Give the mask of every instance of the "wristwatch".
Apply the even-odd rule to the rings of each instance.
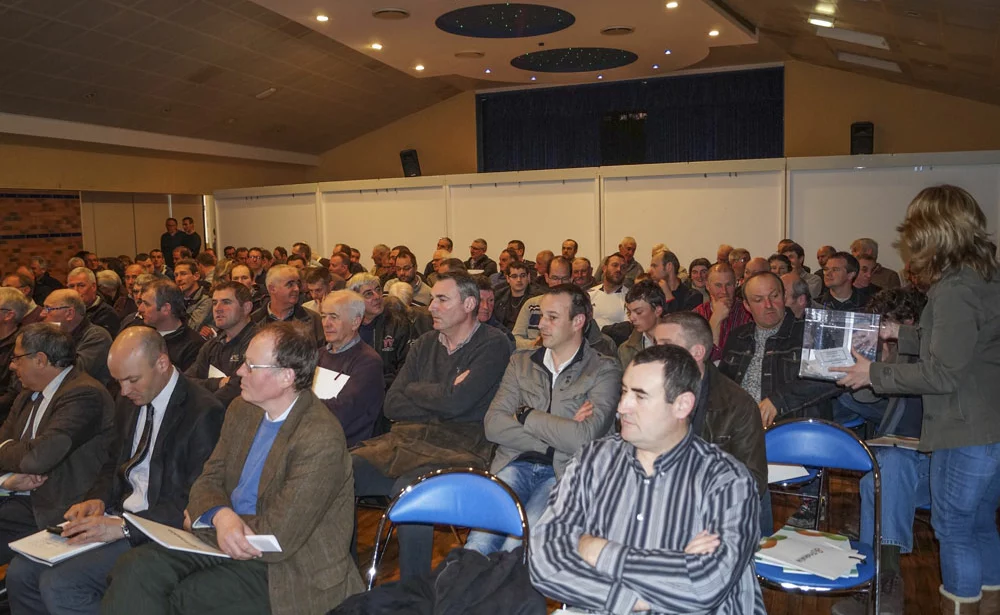
[[[131,542],[131,534],[128,525],[127,521],[123,518],[121,522],[121,528],[124,539]]]

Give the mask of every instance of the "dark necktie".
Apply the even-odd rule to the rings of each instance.
[[[39,408],[44,398],[43,394],[39,391],[38,395],[33,402],[24,431],[22,433],[21,440],[28,440],[32,439],[33,425]]]
[[[151,446],[151,439],[154,421],[153,408],[152,404],[145,405],[145,420],[139,442],[135,452],[120,468],[120,475],[124,479],[125,483],[122,501],[128,498],[131,494],[133,490],[131,484],[128,480],[128,474],[148,456]]]

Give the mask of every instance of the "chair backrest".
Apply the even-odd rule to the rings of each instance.
[[[790,464],[867,472],[872,470],[874,458],[867,446],[856,435],[836,424],[817,419],[798,419],[777,424],[765,431],[766,456],[769,463]]]
[[[440,470],[426,474],[402,491],[390,505],[385,514],[393,524],[408,523],[439,524],[487,530],[523,538],[527,530],[525,512],[515,493],[504,483],[489,473],[469,468]]]

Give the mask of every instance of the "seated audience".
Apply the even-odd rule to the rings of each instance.
[[[648,347],[656,345],[653,335],[653,330],[665,310],[665,299],[661,285],[652,279],[648,279],[636,283],[628,292],[625,299],[628,317],[632,327],[631,335],[618,347],[618,356],[623,370],[629,364],[638,352]]]
[[[407,284],[413,289],[413,297],[411,301],[415,305],[429,306],[432,298],[431,289],[418,275],[416,269],[416,258],[410,251],[400,251],[395,259],[396,278],[386,281],[383,289],[386,293],[396,284],[403,283]]]
[[[333,253],[342,253],[348,256],[348,263],[347,263],[349,274],[344,279],[349,279],[353,274],[366,272],[364,267],[360,263],[360,253],[349,245],[344,243],[338,243],[334,245]]]
[[[332,289],[332,275],[328,269],[320,268],[311,268],[306,270],[303,281],[310,300],[302,304],[302,307],[316,313],[320,313],[323,301]]]
[[[665,302],[663,308],[663,313],[669,313],[677,311],[690,311],[703,303],[703,295],[681,282],[680,273],[681,268],[677,256],[671,251],[665,250],[656,252],[652,257],[649,272],[650,279],[658,285],[664,296]]]
[[[240,378],[236,373],[245,360],[246,349],[257,330],[251,321],[252,305],[250,291],[244,285],[234,282],[223,282],[216,285],[212,292],[213,324],[218,334],[210,339],[201,347],[193,364],[185,371],[185,375],[213,393],[226,408],[240,393]],[[218,370],[214,375],[212,369]]]
[[[507,265],[506,278],[507,284],[495,291],[494,316],[501,324],[511,331],[514,327],[521,309],[527,300],[537,295],[533,294],[529,284],[530,276],[527,264],[520,261],[512,261]]]
[[[529,266],[529,270],[532,275],[532,282],[543,279],[548,272],[550,264],[556,255],[550,250],[544,250],[537,253],[533,271],[530,268],[532,263],[523,258],[522,249],[517,252],[522,255],[521,259],[525,264]],[[511,244],[516,243],[512,241]]]
[[[328,270],[331,276],[336,276],[346,281],[352,274],[350,268],[350,255],[342,252],[335,252],[331,255]]]
[[[120,516],[123,511],[180,529],[189,491],[216,444],[223,421],[224,409],[209,393],[183,376],[170,362],[163,339],[147,327],[132,327],[122,332],[112,345],[108,360],[110,371],[122,390],[116,404],[113,454],[103,466],[96,482],[64,515],[68,521],[61,535],[74,544],[105,543],[101,548],[83,553],[51,568],[18,555],[13,561],[6,578],[13,613],[97,612],[107,584],[107,576],[121,554],[146,541],[144,535]]]
[[[689,266],[689,277],[688,284],[692,290],[699,292],[701,295],[701,303],[706,303],[710,301],[710,297],[707,287],[707,280],[708,270],[712,264],[706,258],[697,258],[692,261]]]
[[[64,288],[66,287],[52,276],[49,271],[49,264],[46,258],[39,256],[33,256],[30,260],[30,268],[34,278],[34,290],[33,301],[40,305],[44,304],[45,299],[52,291]]]
[[[34,280],[26,275],[18,273],[14,273],[3,278],[2,287],[14,289],[21,293],[27,302],[28,311],[19,319],[20,325],[25,326],[37,322],[41,322],[44,318],[42,306],[36,304],[33,299],[34,295]]]
[[[70,333],[50,323],[36,323],[25,327],[18,333],[10,366],[23,386],[0,430],[0,487],[6,495],[0,499],[0,564],[8,564],[14,555],[8,544],[63,520],[63,513],[93,486],[108,457],[114,418],[112,398],[103,385],[74,365],[74,344]]]
[[[365,314],[365,300],[360,294],[350,290],[333,291],[324,298],[320,312],[327,344],[319,353],[318,367],[334,372],[340,389],[329,396],[321,390],[319,397],[339,421],[343,429],[348,448],[371,437],[382,408],[385,392],[381,358],[370,345],[363,343],[358,332]]]
[[[747,265],[751,259],[749,251],[744,248],[733,248],[728,255],[728,262],[733,270],[735,279],[738,285],[742,283],[746,276],[745,271]]]
[[[141,265],[135,264],[130,264],[125,269],[123,283],[123,292],[125,295],[125,300],[116,312],[122,321],[121,331],[126,327],[126,319],[137,311],[137,304],[134,298],[134,286],[137,279],[146,272]]]
[[[529,551],[531,580],[541,593],[575,607],[615,613],[638,611],[669,612],[765,613],[761,592],[751,562],[759,541],[757,487],[748,469],[727,454],[694,436],[689,419],[696,406],[701,377],[695,362],[684,349],[668,345],[644,349],[625,370],[618,409],[622,432],[587,445],[568,465],[542,517],[532,532],[534,548]]]
[[[388,391],[384,406],[385,416],[394,422],[389,433],[364,442],[352,451],[355,479],[355,491],[358,496],[393,496],[427,470],[443,467],[461,466],[486,468],[492,447],[483,430],[483,417],[496,392],[510,355],[510,347],[504,335],[494,328],[482,325],[477,321],[479,290],[474,280],[465,273],[443,274],[434,288],[431,309],[435,331],[426,333],[414,342],[402,369]],[[430,570],[433,527],[420,525],[401,525],[398,529],[400,548],[400,573],[404,580]]]
[[[729,256],[733,250],[733,246],[726,244],[720,244],[717,250],[717,263],[722,263],[729,264]]]
[[[304,323],[313,333],[314,337],[317,341],[317,347],[325,343],[321,322],[317,313],[305,309],[298,303],[300,292],[300,278],[297,268],[287,265],[275,265],[267,274],[267,292],[269,298],[265,305],[257,309],[251,316],[253,323],[259,327],[274,322],[291,321]],[[295,244],[307,247],[307,244]]]
[[[370,273],[378,277],[380,277],[388,273],[389,269],[388,264],[388,256],[391,248],[384,244],[376,244],[373,248],[371,257],[373,262],[373,266],[370,271]]]
[[[780,277],[785,274],[789,273],[792,269],[791,262],[787,257],[780,253],[775,253],[768,258],[769,270]]]
[[[561,245],[561,256],[562,256],[571,262],[575,259],[578,251],[578,244],[575,240],[570,238],[563,241]]]
[[[600,284],[589,291],[592,303],[595,320],[600,328],[612,324],[626,321],[625,307],[626,281],[626,262],[623,255],[616,253],[605,258],[601,270],[602,274],[599,280]],[[563,279],[559,279],[557,283],[571,282],[571,274]]]
[[[791,272],[797,275],[807,284],[810,298],[817,297],[822,293],[823,287],[823,279],[821,275],[813,274],[806,269],[804,262],[804,249],[798,243],[792,242],[784,245],[780,251],[789,261],[792,267]],[[822,272],[822,264],[819,271]]]
[[[167,263],[165,259],[164,252],[160,250],[154,249],[149,252],[149,256],[153,266],[153,274],[161,278],[172,280],[173,278],[173,273],[172,269]],[[244,248],[243,262],[245,263],[246,259],[245,252],[246,249]],[[171,252],[166,252],[166,254],[171,254]]]
[[[593,268],[590,260],[584,257],[577,257],[572,262],[572,282],[582,289],[586,291],[594,287],[597,283],[593,275]]]
[[[437,274],[442,261],[453,258],[451,252],[443,249],[437,249],[432,254],[432,259],[428,266],[430,269],[429,273],[425,268],[424,276],[426,283],[432,286],[437,281]]]
[[[69,289],[54,290],[47,298],[43,310],[45,322],[55,324],[72,336],[76,358],[76,366],[104,385],[109,385],[112,379],[107,367],[107,355],[113,340],[106,329],[90,322],[87,316],[84,302],[76,291]]]
[[[870,295],[869,291],[855,288],[854,283],[859,271],[858,261],[850,253],[838,252],[829,257],[823,271],[826,291],[817,298],[817,302],[823,307],[827,309],[859,312],[864,311]]]
[[[509,328],[508,328],[497,320],[494,313],[495,301],[495,295],[493,287],[490,283],[488,278],[483,274],[474,276],[479,288],[479,305],[477,319],[482,324],[496,328],[504,334],[510,342],[512,350],[515,345],[515,339]]]
[[[183,293],[175,284],[166,280],[156,280],[147,286],[143,292],[138,305],[138,311],[144,324],[155,329],[164,338],[169,356],[174,365],[182,371],[186,370],[194,363],[205,340],[184,323],[186,317]]]
[[[16,338],[22,324],[23,319],[30,305],[22,293],[12,288],[0,288],[0,421],[7,417],[13,402],[20,389],[20,384],[11,366]]]
[[[498,445],[490,470],[515,491],[525,508],[530,529],[542,514],[552,489],[569,461],[585,444],[608,433],[613,423],[621,387],[621,369],[612,358],[600,355],[584,342],[583,332],[588,320],[589,299],[582,290],[571,284],[562,284],[550,289],[542,299],[542,349],[516,352],[507,367],[496,396],[492,400],[484,421],[487,438]],[[486,532],[472,532],[464,546],[487,555],[502,548],[509,551],[519,544],[520,540]]]
[[[67,288],[77,292],[86,306],[87,318],[93,323],[105,329],[112,338],[118,333],[121,323],[112,306],[107,303],[98,293],[95,273],[86,267],[79,267],[70,271],[67,281]]]
[[[467,270],[479,270],[488,277],[498,273],[497,263],[491,259],[486,253],[488,246],[486,240],[481,238],[476,238],[470,245],[470,258],[465,261],[464,264]]]
[[[899,274],[895,271],[885,267],[878,262],[879,247],[877,242],[870,238],[860,238],[851,243],[850,252],[854,257],[859,259],[863,256],[869,257],[874,266],[871,272],[871,283],[880,288],[885,289],[897,288],[901,285]]]
[[[792,311],[796,319],[800,320],[804,318],[806,308],[820,307],[812,301],[809,287],[806,281],[794,272],[790,272],[780,276],[784,289],[784,295],[785,307]]]
[[[411,326],[407,316],[387,309],[385,299],[381,291],[381,281],[373,274],[357,274],[351,278],[348,288],[362,296],[365,303],[365,313],[358,331],[361,340],[378,353],[382,362],[383,375],[386,389],[390,387],[403,364],[409,348],[411,336]]]
[[[755,274],[767,271],[770,271],[770,265],[768,260],[762,257],[755,257],[748,261],[744,269],[744,275],[742,279],[741,286],[744,282]]]
[[[211,250],[203,250],[195,259],[202,283],[210,288],[215,281],[215,273],[218,263],[216,258]]]
[[[854,281],[854,287],[866,294],[869,300],[882,289],[877,285],[872,283],[872,274],[876,266],[876,262],[874,258],[868,255],[862,255],[857,258],[859,265],[859,269],[858,274]]]
[[[189,328],[206,339],[214,334],[211,329],[212,321],[212,301],[210,292],[206,292],[201,283],[201,274],[197,262],[192,259],[181,259],[174,264],[174,279],[177,286],[183,294],[185,310],[187,315],[186,323]]]
[[[734,269],[726,263],[718,263],[709,268],[707,278],[707,286],[711,301],[699,305],[694,311],[709,322],[713,336],[713,346],[710,356],[711,361],[719,361],[722,357],[722,352],[732,331],[750,321],[751,317],[744,307],[743,302],[736,300],[736,279]]]
[[[498,272],[488,277],[491,284],[498,290],[507,284],[506,279],[509,265],[514,262],[518,262],[517,254],[515,250],[508,248],[501,252],[498,258]]]
[[[621,270],[623,275],[623,279],[621,283],[630,288],[634,282],[636,277],[644,273],[643,267],[634,258],[637,247],[635,239],[627,236],[622,239],[618,246],[618,252],[615,253],[621,258],[622,262]],[[607,273],[602,262],[602,267],[596,278],[596,283],[601,283],[604,277]]]
[[[816,257],[819,267],[819,271],[821,274],[826,265],[827,260],[837,252],[835,248],[829,245],[823,245],[817,251]]]
[[[322,613],[337,606],[345,597],[363,590],[361,578],[349,555],[354,503],[351,468],[343,432],[336,419],[311,391],[318,352],[312,330],[296,322],[271,323],[254,337],[247,350],[245,363],[240,369],[242,396],[231,404],[218,443],[191,489],[186,512],[197,534],[231,557],[221,558],[168,550],[151,543],[135,548],[118,557],[101,610],[107,615],[212,612],[293,614]],[[262,554],[245,537],[254,534],[275,535],[282,552]]]
[[[536,273],[536,263],[525,258],[525,245],[522,240],[515,239],[509,241],[507,245],[507,249],[513,249],[516,253],[517,256],[516,260],[523,262],[527,265],[529,272],[534,277]],[[549,262],[554,255],[552,252],[547,250],[546,252]]]

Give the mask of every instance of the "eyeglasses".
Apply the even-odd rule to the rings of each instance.
[[[572,280],[572,275],[564,276],[556,276],[551,274],[547,277],[551,280],[557,282],[568,282]]]
[[[10,361],[12,362],[23,357],[35,354],[40,351],[30,351],[32,352],[28,352],[20,354],[12,355]]]
[[[248,373],[253,373],[254,370],[261,369],[284,369],[284,366],[269,364],[252,364],[247,361],[244,361],[243,366],[244,364],[247,368]]]
[[[42,306],[42,312],[47,313],[54,311],[68,309],[72,306]]]

